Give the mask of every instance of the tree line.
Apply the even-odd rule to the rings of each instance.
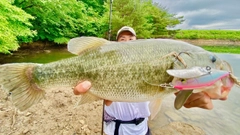
[[[108,38],[109,26],[110,0],[36,0],[0,0],[0,53],[10,53],[10,51],[18,50],[20,43],[30,43],[36,41],[48,41],[60,44],[67,43],[71,38],[79,36],[92,36]],[[170,14],[166,9],[157,3],[153,3],[152,0],[114,0],[112,4],[111,31],[111,40],[115,40],[116,34],[118,29],[125,25],[133,27],[136,31],[138,38],[150,38],[160,36],[169,35],[168,27],[173,27],[183,21],[183,17],[178,17],[174,14]]]

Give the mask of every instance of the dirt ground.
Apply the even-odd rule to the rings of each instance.
[[[27,110],[23,112],[21,112],[14,108],[7,94],[0,90],[0,134],[7,135],[71,135],[100,135],[102,127],[101,120],[102,122],[102,101],[98,101],[93,103],[81,105],[77,105],[77,102],[80,100],[81,96],[75,96],[72,92],[72,90],[67,90],[62,88],[60,89],[54,90],[46,92],[46,97],[39,103],[33,106]],[[204,133],[200,128],[184,123],[177,122],[173,122],[168,125],[152,130],[153,135],[186,135],[188,134],[203,135]],[[151,126],[155,126],[150,124]]]

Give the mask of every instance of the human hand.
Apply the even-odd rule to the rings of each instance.
[[[192,93],[187,100],[184,105],[184,107],[188,108],[197,107],[210,110],[213,109],[213,104],[211,99],[208,95],[203,92],[198,92],[200,93]]]
[[[210,97],[210,96],[203,92],[198,92],[200,93],[192,93],[190,97],[187,100],[184,105],[184,107],[188,108],[197,107],[210,110],[213,109],[213,105],[212,100]],[[220,98],[220,100],[225,100],[228,98]]]
[[[228,84],[230,85],[222,85],[222,80],[218,81],[213,85],[212,86],[203,88],[201,92],[196,93],[192,93],[185,103],[184,106],[184,107],[189,108],[193,107],[197,107],[210,110],[213,109],[213,105],[212,100],[215,99],[223,100],[227,100],[228,96],[229,93],[233,84],[229,80]],[[201,90],[200,88],[199,90]]]
[[[81,82],[74,87],[73,89],[73,93],[76,95],[81,95],[85,93],[89,90],[90,90],[91,86],[91,82],[87,81],[82,81],[84,82]],[[106,100],[104,100],[105,105],[107,106],[111,105],[112,101]]]
[[[84,82],[81,82],[74,87],[73,89],[73,93],[76,95],[78,95],[86,93],[91,87],[91,82],[87,81],[82,81]]]

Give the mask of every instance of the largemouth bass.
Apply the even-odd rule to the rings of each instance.
[[[45,64],[31,63],[19,63],[5,64],[0,66],[0,81],[1,89],[11,94],[13,103],[17,108],[23,111],[41,100],[44,96],[45,92],[58,86],[63,86],[69,88],[69,89],[77,85],[80,80],[87,80],[91,81],[92,85],[91,89],[85,94],[83,95],[81,103],[90,102],[99,99],[105,99],[113,101],[133,102],[148,101],[157,99],[161,99],[180,90],[171,87],[167,87],[162,84],[171,84],[175,77],[165,72],[168,70],[174,70],[191,69],[194,67],[210,67],[217,70],[229,70],[229,65],[225,62],[219,59],[216,55],[201,48],[184,42],[167,39],[155,39],[139,40],[127,42],[111,42],[104,39],[92,37],[80,37],[69,40],[68,49],[71,53],[78,55],[74,57],[61,60]],[[239,81],[230,73],[229,79],[238,85],[240,85]],[[203,75],[192,75],[191,71],[191,78],[201,76]]]

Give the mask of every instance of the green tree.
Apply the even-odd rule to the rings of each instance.
[[[138,36],[138,38],[146,38],[155,37],[159,35],[167,35],[168,33],[167,27],[172,27],[183,22],[182,17],[177,17],[173,14],[169,14],[166,10],[157,4],[152,3],[152,0],[114,0],[113,2],[112,19],[112,39],[115,39],[116,35],[118,29],[125,25],[131,26],[135,29]],[[108,0],[107,4],[109,5],[110,1]]]
[[[82,1],[85,5],[87,9],[89,8],[94,10],[97,14],[102,15],[104,14],[105,10],[104,4],[104,0],[79,0],[77,1]]]
[[[93,9],[94,5],[90,6],[86,6],[87,4],[82,1],[70,0],[65,1],[63,0],[47,0],[49,1],[43,0],[15,0],[14,4],[19,7],[20,7],[33,16],[37,18],[31,22],[36,30],[37,30],[38,34],[35,38],[35,40],[44,40],[53,41],[57,43],[65,43],[71,38],[78,36],[98,36],[98,31],[102,25],[101,20],[100,14]]]
[[[12,5],[9,0],[1,0],[0,3],[0,52],[3,53],[10,53],[10,50],[14,51],[15,49],[16,51],[19,46],[18,41],[19,37],[23,42],[27,42],[31,41],[26,39],[29,39],[26,37],[31,37],[33,36],[35,32],[30,30],[31,24],[29,21],[29,20],[34,19],[31,15],[28,14],[24,11],[23,10]]]
[[[172,32],[172,31],[167,29],[168,27],[170,28],[176,26],[176,25],[181,23],[185,20],[183,20],[183,16],[176,17],[176,16],[177,15],[168,13],[168,11],[163,7],[157,3],[156,3],[151,6],[152,7],[148,6],[148,8],[149,14],[147,15],[148,23],[150,23],[152,24],[152,28],[153,32],[152,33],[152,37],[158,37],[171,36],[171,31],[172,33],[177,34],[176,33],[175,31]]]
[[[151,28],[152,26],[152,24],[146,22],[149,21],[144,17],[146,17],[148,13],[146,8],[147,4],[145,2],[141,2],[141,0],[115,0],[113,1],[112,20],[112,38],[115,39],[117,31],[123,26],[126,25],[133,27],[136,31],[138,35],[139,38],[149,38],[152,32]]]

